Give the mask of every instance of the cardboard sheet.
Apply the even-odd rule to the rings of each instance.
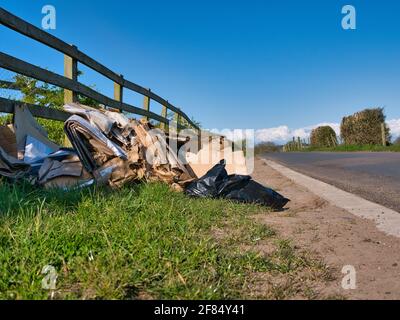
[[[52,152],[59,150],[59,146],[54,143],[47,138],[47,134],[45,130],[40,126],[30,112],[29,109],[22,105],[16,105],[15,107],[14,126],[16,138],[17,150],[19,159],[23,159],[24,157],[27,140],[28,135],[29,136],[44,145]]]

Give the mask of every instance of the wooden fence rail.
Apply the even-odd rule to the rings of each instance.
[[[19,101],[15,101],[3,98],[0,98],[0,112],[9,113],[14,113],[15,106],[24,105],[28,107],[33,116],[46,119],[65,122],[63,121],[67,120],[71,115],[65,111],[52,108],[46,108],[41,106],[37,106],[32,104],[24,103]]]
[[[20,90],[20,88],[13,82],[8,81],[0,80],[0,89],[3,88],[1,89],[16,90]]]
[[[163,129],[168,124],[167,113],[169,110],[175,113],[174,119],[185,119],[189,126],[196,130],[200,136],[200,129],[186,114],[163,98],[151,91],[126,79],[121,75],[114,72],[79,50],[76,46],[68,44],[60,39],[40,29],[5,10],[0,7],[0,23],[6,27],[37,41],[64,54],[64,76],[55,73],[44,69],[4,53],[0,51],[0,67],[65,89],[64,98],[65,102],[69,102],[76,101],[78,94],[91,98],[106,106],[143,116],[147,118],[159,121]],[[77,77],[78,71],[77,67],[78,62],[101,74],[114,82],[114,97],[113,99],[102,94],[79,82]],[[144,106],[141,108],[128,104],[123,101],[123,93],[124,89],[131,90],[144,96]],[[150,111],[151,105],[151,100],[155,101],[162,105],[162,114],[160,115]],[[6,99],[0,99],[0,109],[9,109],[14,102]],[[17,90],[19,89],[8,82],[10,89]],[[7,85],[7,81],[0,81],[0,87]],[[178,123],[178,129],[182,129],[186,127]],[[50,109],[48,108],[42,107],[42,109]],[[48,115],[48,111],[43,111]]]

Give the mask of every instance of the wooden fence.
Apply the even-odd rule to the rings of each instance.
[[[121,75],[114,72],[79,50],[76,46],[68,44],[60,39],[40,29],[0,7],[0,23],[4,26],[39,42],[64,54],[64,75],[60,75],[14,57],[0,51],[0,67],[59,87],[64,88],[64,103],[76,102],[78,94],[88,97],[108,107],[143,116],[148,119],[152,119],[160,122],[161,127],[165,129],[169,122],[167,115],[168,110],[172,111],[176,122],[179,129],[189,128],[193,129],[200,135],[200,129],[186,114],[163,98],[151,91],[126,79]],[[114,97],[110,98],[79,82],[78,77],[78,62],[106,77],[114,82]],[[69,114],[63,111],[40,106],[28,105],[34,116],[63,122]],[[143,96],[143,104],[142,108],[123,102],[124,90],[131,90]],[[0,98],[0,112],[12,113],[15,105],[21,102]],[[160,115],[150,111],[151,101],[155,101],[162,105],[162,111]],[[19,90],[16,86],[6,81],[0,81],[3,86],[8,84],[10,89]],[[181,119],[189,125],[183,127]]]

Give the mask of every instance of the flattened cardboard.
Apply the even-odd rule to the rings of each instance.
[[[59,146],[54,143],[47,138],[47,134],[45,130],[40,126],[30,112],[29,109],[22,105],[16,105],[14,111],[15,114],[14,119],[14,126],[16,138],[17,150],[19,159],[23,159],[25,151],[26,143],[27,136],[31,136],[45,145],[54,152],[59,150]]]
[[[30,169],[30,165],[25,163],[24,162],[13,157],[8,154],[0,147],[0,175],[8,177],[17,179],[23,177]]]
[[[0,126],[0,147],[8,154],[16,158],[17,157],[17,153],[16,138],[13,127],[12,125],[9,125],[5,126]]]

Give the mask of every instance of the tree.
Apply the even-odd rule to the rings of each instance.
[[[257,144],[256,144],[254,149],[254,153],[258,155],[269,152],[279,152],[281,149],[281,147],[276,145],[274,142],[261,142]]]
[[[23,75],[14,75],[14,83],[22,95],[22,96],[19,100],[27,103],[55,109],[62,109],[64,104],[64,89],[40,81]],[[49,139],[60,145],[64,144],[64,133],[63,128],[64,124],[62,122],[51,120],[38,118],[37,120],[39,124],[45,128],[48,133]],[[99,107],[99,104],[95,100],[78,94],[78,101],[82,104],[94,107]],[[82,74],[82,72],[78,72],[78,76]],[[10,121],[8,117],[6,121]]]
[[[64,89],[40,81],[23,75],[16,75],[14,78],[15,85],[16,85],[22,94],[22,101],[27,103],[39,105],[41,106],[59,109],[62,109],[64,102]],[[99,107],[99,103],[93,99],[86,97],[82,95],[78,94],[78,102],[85,105],[95,107]],[[82,72],[78,72],[78,76],[83,74]],[[94,89],[96,86],[90,86]]]
[[[346,145],[382,145],[382,125],[383,123],[385,132],[384,132],[387,144],[391,140],[389,128],[385,122],[384,108],[375,108],[371,109],[366,109],[349,116],[343,118],[341,125],[341,135]]]
[[[329,147],[336,146],[338,143],[336,134],[332,127],[328,126],[321,126],[312,130],[310,138],[311,142],[311,145],[317,147]]]
[[[56,109],[62,109],[64,104],[64,89],[23,75],[14,75],[14,83],[22,95],[23,96],[17,100],[31,104]],[[62,145],[64,141],[63,123],[58,121],[37,118],[37,120],[46,130],[50,139],[55,142]],[[82,95],[78,94],[78,103],[89,106],[96,108],[100,108],[100,104],[95,100]],[[0,117],[0,124],[10,123],[12,118],[9,116]],[[188,122],[181,116],[179,124],[183,126],[188,126]],[[172,119],[174,114],[175,113],[169,112],[167,116],[168,119]],[[196,121],[192,118],[193,123],[194,123],[200,127],[200,123]],[[78,76],[82,75],[83,73],[79,71]],[[91,86],[92,89],[95,89],[95,86]]]

